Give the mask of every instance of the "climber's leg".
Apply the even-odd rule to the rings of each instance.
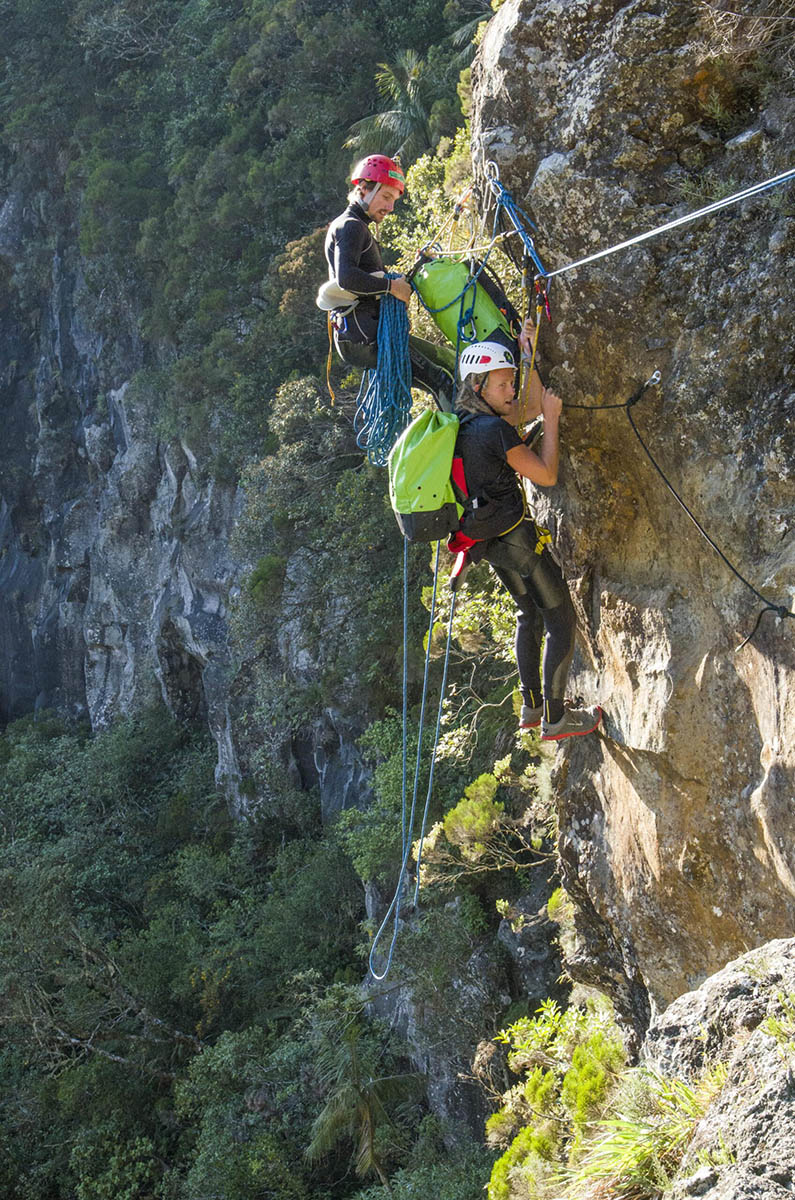
[[[453,408],[455,389],[454,371],[455,359],[451,348],[438,347],[422,338],[410,334],[409,341],[409,353],[412,367],[413,385],[427,391],[434,397],[437,407],[442,411],[451,412]]]

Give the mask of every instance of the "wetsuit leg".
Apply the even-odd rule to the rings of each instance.
[[[514,597],[517,608],[515,643],[515,652],[520,681],[520,689],[524,704],[531,708],[537,708],[541,703],[543,688],[541,670],[542,645],[545,629],[541,612],[527,594]]]
[[[452,411],[454,396],[454,377],[452,360],[449,366],[445,366],[445,358],[438,348],[420,338],[409,337],[409,352],[412,371],[412,384],[430,393],[441,411]],[[377,365],[377,346],[375,342],[362,342],[343,337],[335,332],[334,341],[337,353],[346,364],[366,369],[375,369]]]
[[[453,408],[455,386],[454,381],[454,355],[446,355],[443,348],[437,347],[421,338],[409,335],[409,352],[412,370],[413,384],[431,393],[440,411],[451,412]]]
[[[576,617],[566,582],[560,568],[546,546],[539,555],[535,552],[538,532],[532,521],[524,521],[516,530],[490,542],[485,556],[516,602],[518,609],[516,651],[523,696],[537,686],[540,639],[538,631],[541,625],[546,634],[541,665],[543,695],[546,700],[563,701],[575,643]]]
[[[545,699],[564,701],[567,681],[575,646],[576,615],[567,589],[566,600],[553,609],[543,610],[542,614],[547,636],[545,642],[542,666],[543,692]]]

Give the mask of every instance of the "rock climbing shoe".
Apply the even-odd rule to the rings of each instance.
[[[600,723],[602,718],[602,710],[598,705],[592,708],[582,709],[573,708],[565,710],[562,719],[554,724],[542,719],[541,724],[541,740],[561,740],[567,737],[585,735],[594,731]]]
[[[532,707],[522,704],[521,709],[520,722],[519,726],[520,730],[525,730],[538,727],[541,724],[543,715],[543,706]]]

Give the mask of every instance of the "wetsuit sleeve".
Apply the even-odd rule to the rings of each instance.
[[[360,268],[358,264],[371,236],[365,224],[357,220],[350,220],[343,223],[336,233],[333,264],[334,275],[342,288],[359,295],[382,295],[389,291],[389,281]]]

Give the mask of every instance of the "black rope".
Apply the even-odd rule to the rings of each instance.
[[[759,628],[763,616],[768,612],[774,612],[781,620],[788,617],[795,618],[795,612],[785,607],[774,604],[749,581],[728,558],[700,523],[691,510],[674,488],[643,439],[634,420],[631,409],[643,396],[648,389],[660,382],[660,372],[655,372],[627,401],[602,405],[565,404],[565,407],[580,409],[587,411],[603,411],[609,409],[624,409],[633,432],[649,461],[669,491],[702,536],[738,580],[747,588],[763,603],[764,607],[758,615],[756,623],[752,631],[734,651],[739,652],[753,639]]]

